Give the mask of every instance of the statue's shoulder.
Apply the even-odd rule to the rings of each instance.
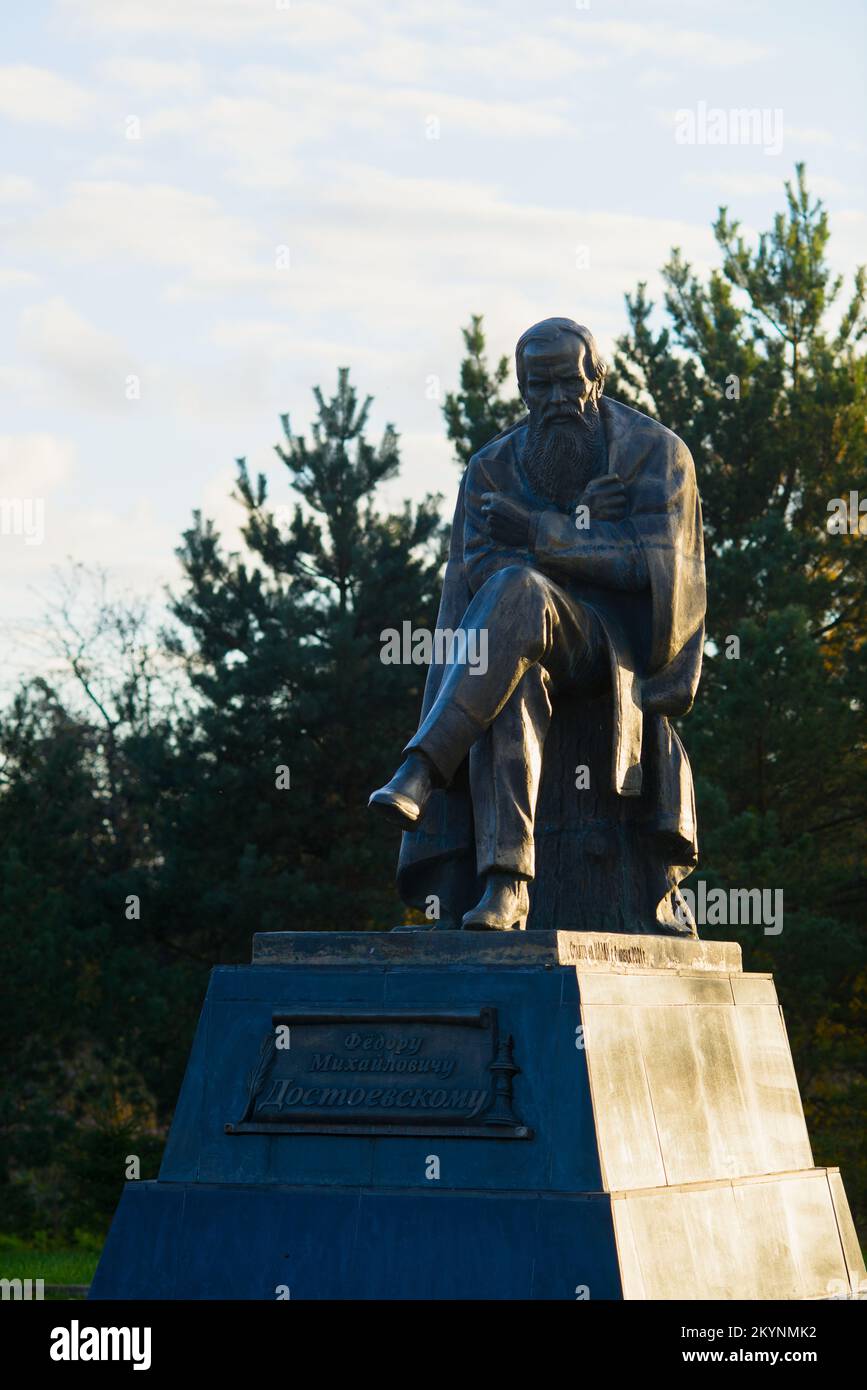
[[[487,466],[501,459],[512,459],[516,449],[520,452],[526,432],[529,416],[524,416],[492,438],[473,455],[473,459]]]
[[[664,453],[674,459],[692,462],[688,447],[682,439],[659,421],[629,405],[603,396],[600,403],[609,443],[623,450],[634,450],[645,454],[652,451]]]

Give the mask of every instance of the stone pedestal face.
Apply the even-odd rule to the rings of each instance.
[[[739,947],[725,943],[587,933],[276,933],[256,937],[252,966],[217,968],[212,977],[158,1181],[127,1185],[91,1291],[96,1298],[278,1298],[372,1298],[809,1299],[854,1293],[866,1276],[838,1171],[814,1168],[784,1025],[770,976],[742,974]]]

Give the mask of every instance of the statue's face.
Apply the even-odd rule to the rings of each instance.
[[[581,422],[587,409],[595,407],[597,394],[591,372],[588,349],[582,339],[571,333],[565,333],[550,341],[529,341],[524,350],[524,397],[534,426],[543,428],[568,421]]]

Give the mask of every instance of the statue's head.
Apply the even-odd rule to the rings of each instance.
[[[551,318],[531,326],[519,339],[516,348],[516,366],[519,389],[533,421],[540,426],[558,421],[582,419],[586,409],[595,410],[603,390],[606,370],[592,333],[585,327],[567,318]]]
[[[516,368],[521,395],[529,411],[529,426],[522,466],[536,493],[564,507],[582,490],[592,473],[600,423],[598,403],[603,388],[606,369],[590,330],[567,318],[550,318],[531,327],[520,337],[516,349]]]

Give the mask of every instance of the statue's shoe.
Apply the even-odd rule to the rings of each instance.
[[[423,755],[411,752],[389,783],[374,792],[369,799],[368,806],[376,810],[394,824],[405,830],[413,829],[423,815],[433,787],[430,764]]]
[[[529,906],[529,896],[526,880],[515,878],[507,874],[493,873],[488,875],[485,891],[477,906],[464,916],[462,926],[464,930],[525,930]]]

